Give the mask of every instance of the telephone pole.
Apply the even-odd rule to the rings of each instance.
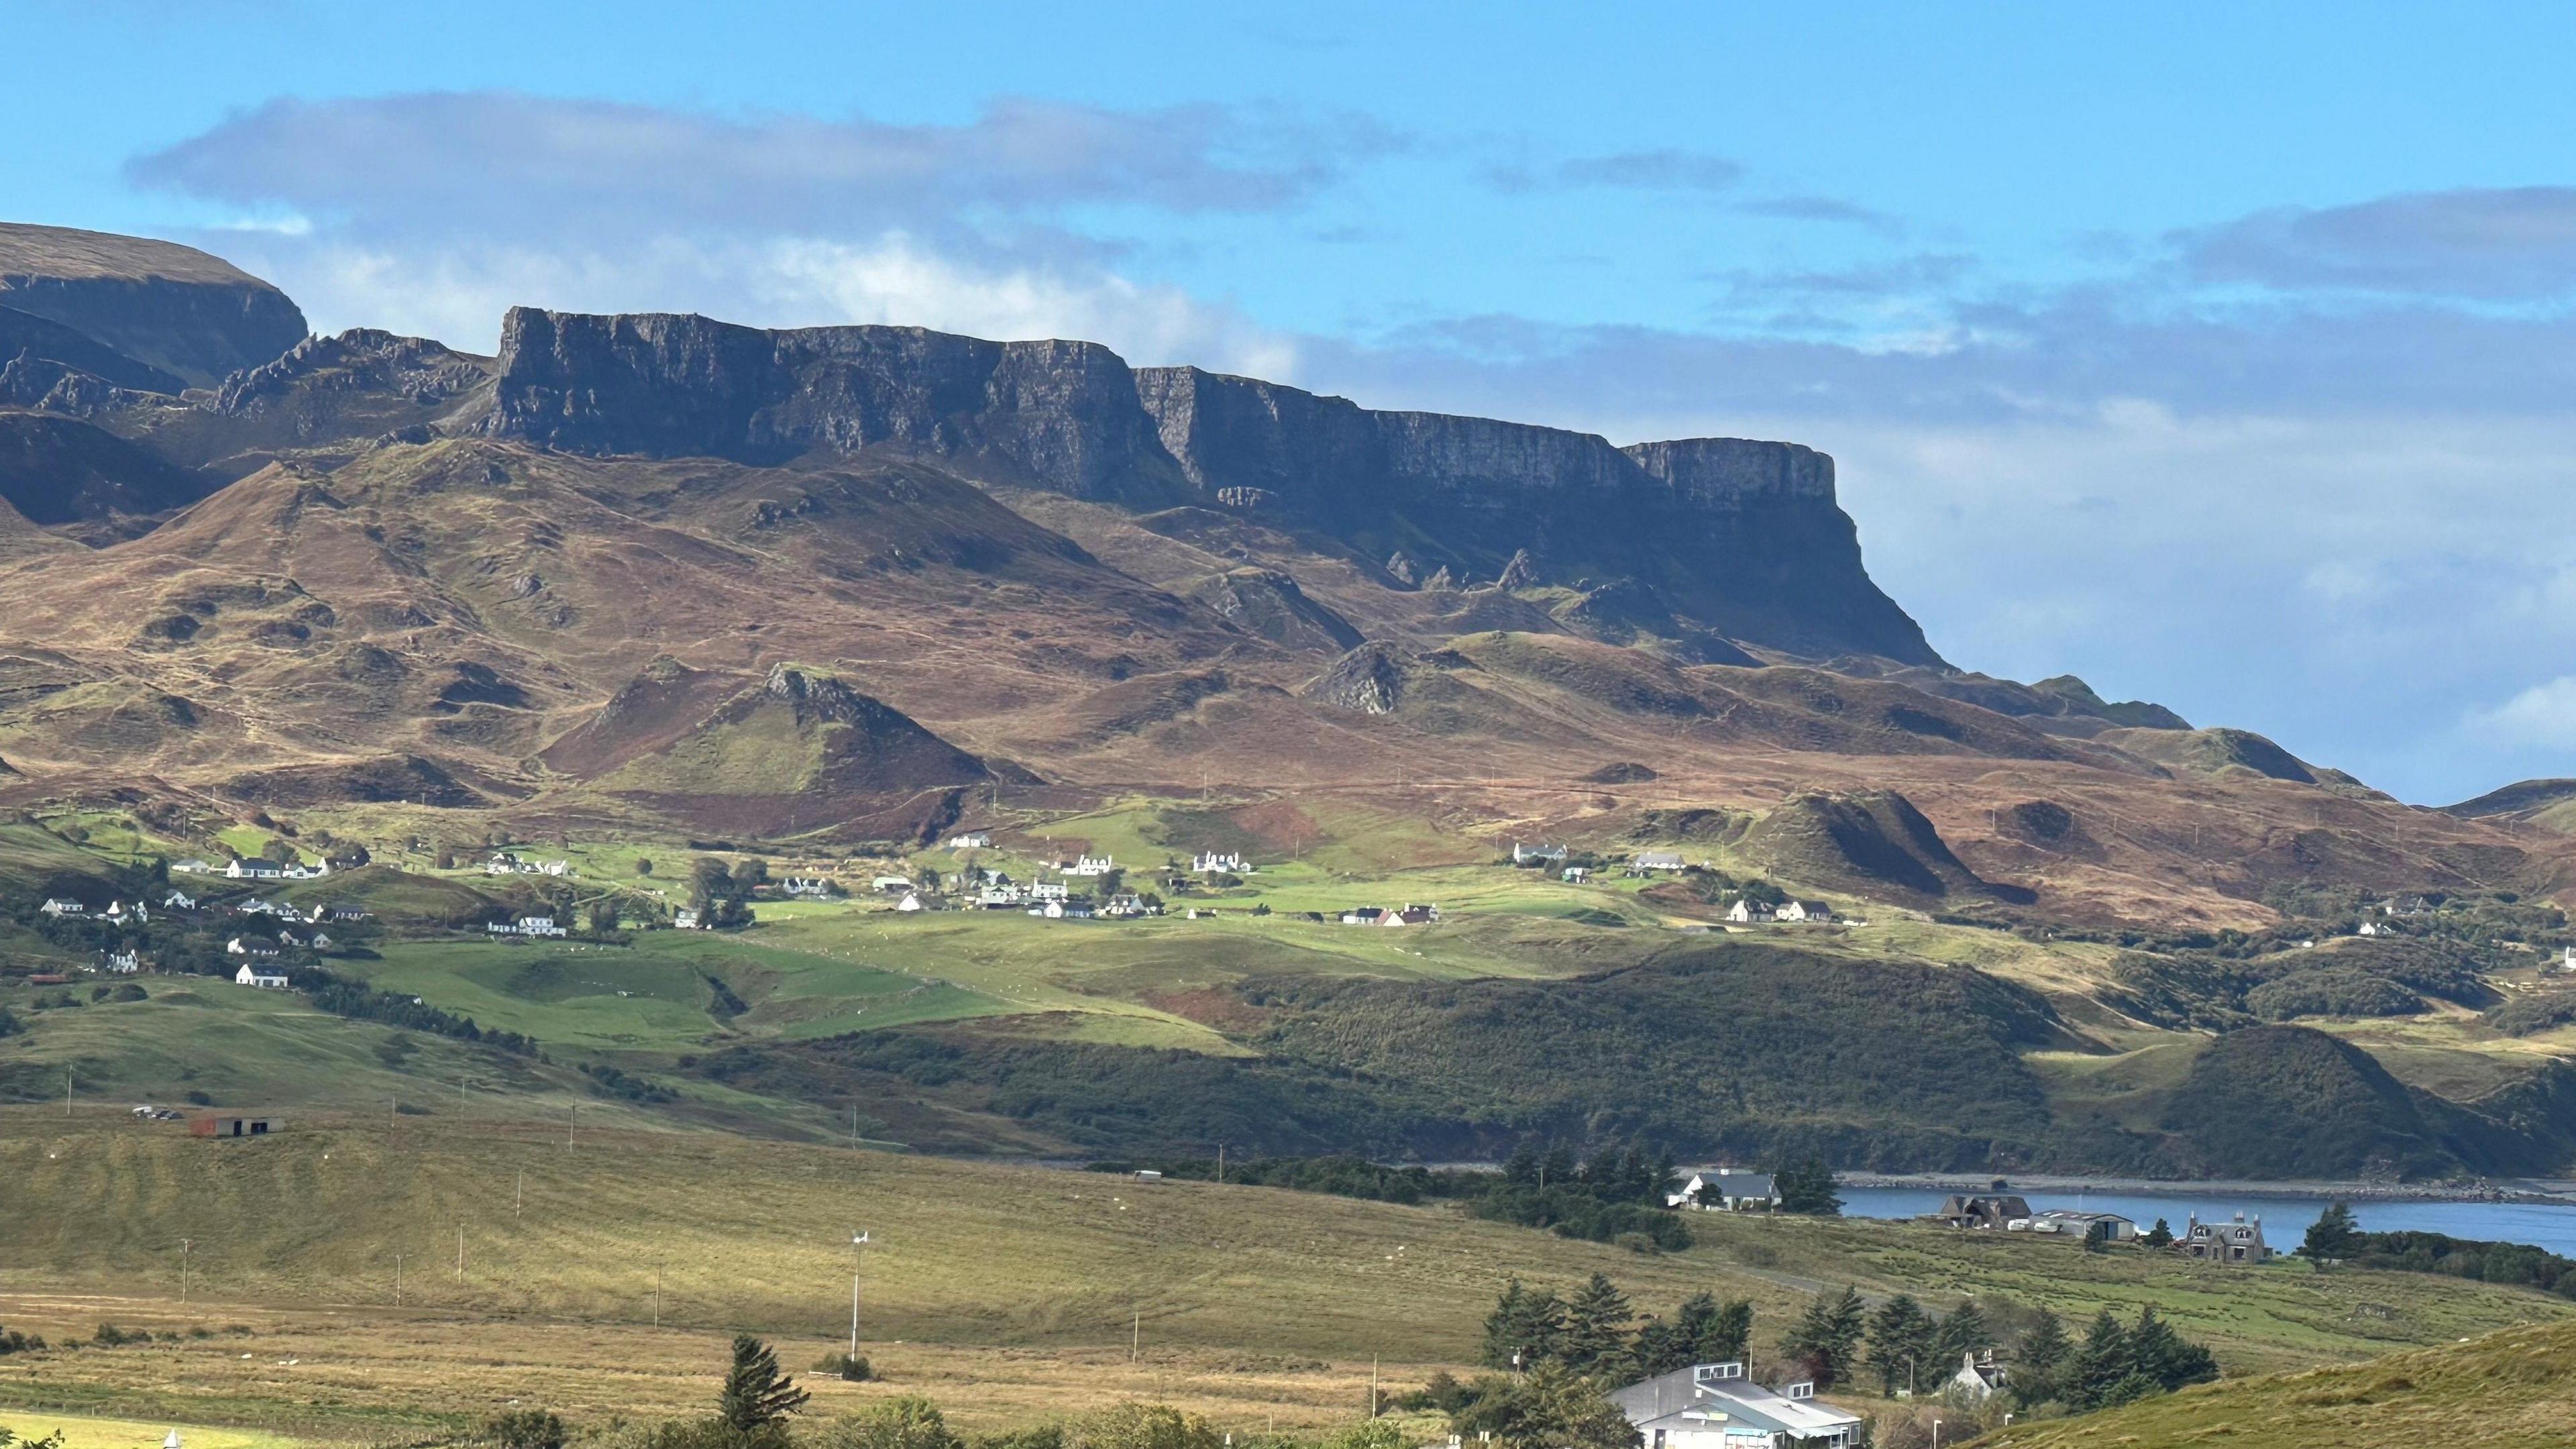
[[[851,1322],[848,1356],[854,1360],[857,1356],[859,1325],[861,1272],[863,1268],[863,1251],[869,1240],[869,1235],[865,1230],[853,1234],[851,1240],[854,1250],[854,1262],[851,1295]]]

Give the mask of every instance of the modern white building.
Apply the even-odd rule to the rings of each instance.
[[[1775,1390],[1750,1381],[1740,1361],[1697,1365],[1636,1383],[1609,1395],[1634,1425],[1644,1449],[1852,1449],[1860,1440],[1862,1419],[1815,1398],[1813,1383],[1799,1381]]]

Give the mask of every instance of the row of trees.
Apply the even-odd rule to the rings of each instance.
[[[1643,1378],[1699,1363],[1739,1360],[1747,1353],[1754,1311],[1749,1300],[1720,1301],[1705,1291],[1683,1301],[1670,1321],[1649,1314],[1640,1320],[1628,1296],[1607,1277],[1597,1273],[1568,1300],[1550,1292],[1533,1292],[1513,1278],[1485,1322],[1484,1362],[1490,1367],[1528,1370],[1551,1365],[1576,1374],[1612,1378]]]

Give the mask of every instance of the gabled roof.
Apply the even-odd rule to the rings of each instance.
[[[1811,1399],[1795,1399],[1742,1377],[1710,1378],[1705,1372],[1722,1366],[1699,1365],[1638,1382],[1609,1394],[1651,1443],[1654,1428],[1706,1428],[1717,1415],[1725,1415],[1725,1422],[1810,1439],[1859,1427],[1860,1418]]]

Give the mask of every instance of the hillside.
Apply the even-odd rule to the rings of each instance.
[[[0,222],[0,307],[52,321],[138,363],[174,374],[191,385],[208,386],[237,370],[262,364],[301,340],[307,330],[300,310],[276,288],[206,253],[163,241],[52,227]],[[78,355],[54,359],[78,368],[87,360]]]
[[[2497,1449],[2576,1442],[2576,1327],[2553,1325],[2514,1329],[2452,1345],[2392,1354],[2358,1363],[2204,1385],[2094,1415],[2009,1428],[1969,1441],[1981,1449],[2059,1449],[2116,1444],[2178,1445],[2220,1442],[2245,1449],[2402,1449],[2426,1443]]]

